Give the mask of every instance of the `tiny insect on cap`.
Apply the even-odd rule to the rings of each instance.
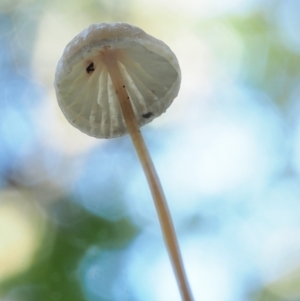
[[[123,81],[130,99],[138,125],[143,126],[164,113],[178,94],[181,78],[180,68],[176,56],[165,43],[149,35],[137,27],[124,23],[114,23],[110,24],[102,23],[92,25],[80,33],[67,45],[57,66],[55,78],[55,89],[59,105],[67,120],[74,126],[86,134],[99,138],[110,138],[125,135],[127,131],[118,98],[105,63],[101,54],[104,51],[112,51],[119,67]]]

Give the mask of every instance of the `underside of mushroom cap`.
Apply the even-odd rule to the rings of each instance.
[[[66,47],[56,69],[55,82],[56,95],[61,109],[69,122],[84,133],[99,138],[109,138],[121,136],[127,133],[117,94],[116,94],[106,65],[101,56],[102,50],[115,52],[115,56],[139,126],[143,126],[162,114],[170,105],[178,93],[181,79],[180,67],[174,54],[165,43],[147,34],[137,27],[124,23],[116,23],[110,24],[102,23],[92,25],[77,35]]]

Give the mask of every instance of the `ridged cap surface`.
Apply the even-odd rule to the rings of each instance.
[[[180,68],[176,56],[165,43],[149,35],[137,27],[124,23],[114,23],[110,24],[102,23],[92,25],[74,37],[66,47],[57,67],[55,77],[55,89],[59,105],[67,120],[74,126],[86,134],[99,138],[109,138],[121,136],[127,133],[126,127],[116,93],[106,67],[99,54],[104,47],[116,50],[118,54],[117,58],[120,71],[128,92],[138,124],[142,126],[148,123],[165,112],[177,95],[180,87],[181,75]]]

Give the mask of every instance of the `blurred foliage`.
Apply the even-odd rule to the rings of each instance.
[[[43,14],[59,11],[66,17],[76,22],[76,18],[86,18],[91,23],[99,21],[125,20],[131,18],[134,1],[111,0],[65,1],[5,1],[0,2],[0,63],[1,67],[0,80],[0,103],[1,107],[0,134],[0,187],[10,186],[19,179],[15,176],[22,167],[22,161],[32,163],[41,153],[42,145],[38,142],[31,142],[38,137],[29,138],[29,133],[36,132],[29,125],[32,121],[27,109],[33,106],[33,101],[44,101],[39,92],[31,92],[36,89],[30,79],[33,55],[37,30]],[[7,301],[51,301],[61,300],[86,301],[78,273],[78,266],[85,253],[94,246],[109,250],[115,249],[123,250],[140,231],[126,218],[115,221],[108,221],[92,214],[78,205],[66,195],[60,199],[52,200],[50,205],[42,205],[49,225],[32,266],[25,272],[0,284],[0,295]],[[287,46],[278,29],[272,10],[261,11],[257,10],[242,16],[234,15],[198,21],[196,30],[198,36],[204,35],[210,42],[215,55],[225,66],[238,65],[234,80],[240,85],[264,93],[284,111],[293,104],[293,92],[299,87],[300,71],[300,53]],[[256,291],[249,299],[257,301],[299,301],[300,276],[284,279]],[[18,120],[14,129],[8,127],[9,120],[5,123],[3,116],[11,112],[15,113]],[[104,186],[107,191],[114,185],[116,200],[123,193],[122,186],[117,192],[113,169],[109,179],[111,186]],[[38,192],[40,187],[33,182],[28,185],[28,189]],[[113,157],[114,144],[107,150],[107,156]],[[153,140],[153,151],[159,149]],[[126,162],[121,167],[127,172]],[[24,131],[26,119],[28,131]],[[129,160],[127,155],[123,161]],[[280,293],[275,291],[281,287]],[[98,188],[98,182],[93,186]],[[93,195],[97,200],[98,194]],[[165,16],[165,11],[160,12]],[[45,183],[51,188],[51,184]],[[96,164],[91,166],[97,168]],[[116,161],[116,166],[120,163]]]
[[[88,249],[93,246],[97,246],[103,249],[123,249],[139,231],[129,221],[125,219],[114,222],[110,222],[88,213],[80,207],[66,199],[53,203],[49,209],[49,214],[50,226],[34,263],[30,269],[24,273],[1,284],[0,291],[0,295],[6,296],[7,300],[37,301],[44,300],[66,300],[81,301],[86,300],[83,294],[77,271],[78,265],[83,256]],[[54,230],[54,237],[53,246],[50,248],[51,234]]]
[[[80,276],[77,271],[80,262],[87,251],[92,247],[97,246],[105,250],[116,249],[122,250],[133,238],[139,230],[127,219],[122,219],[112,222],[100,218],[88,212],[74,202],[74,200],[66,196],[61,199],[52,199],[51,187],[56,190],[52,183],[47,183],[47,176],[34,179],[34,169],[40,169],[45,164],[44,160],[48,155],[41,159],[45,151],[32,120],[31,108],[44,100],[41,92],[35,93],[37,88],[31,79],[32,74],[31,63],[33,56],[38,25],[45,13],[51,13],[51,9],[56,9],[60,7],[61,12],[72,11],[72,17],[77,14],[92,19],[99,19],[99,15],[106,18],[117,16],[124,5],[119,1],[103,1],[77,1],[75,6],[73,1],[20,1],[6,1],[0,4],[0,63],[2,72],[0,74],[0,102],[1,106],[0,133],[1,148],[0,153],[0,185],[4,187],[19,187],[26,184],[28,190],[40,197],[43,193],[39,181],[46,189],[50,205],[46,205],[41,200],[40,207],[48,222],[46,232],[31,267],[22,273],[1,283],[0,290],[0,296],[8,300],[20,301],[57,300],[86,300],[81,287]],[[32,175],[25,174],[20,177],[24,168],[28,164],[32,165],[31,171]],[[18,121],[11,125],[13,117]]]
[[[300,76],[300,54],[287,47],[278,31],[276,24],[273,18],[264,14],[256,14],[243,18],[238,18],[234,17],[227,21],[237,32],[242,41],[245,49],[245,55],[242,67],[243,72],[240,78],[246,85],[265,92],[272,99],[279,105],[290,105],[291,95],[298,84]]]
[[[251,300],[260,301],[300,301],[300,268],[288,273],[280,278],[268,284],[260,290],[255,292],[252,296]]]
[[[291,103],[291,97],[298,85],[300,77],[300,53],[295,50],[288,47],[285,42],[284,37],[278,29],[275,16],[272,19],[272,11],[268,16],[266,12],[259,11],[243,16],[233,16],[203,21],[199,23],[199,33],[205,34],[208,39],[211,43],[216,55],[227,67],[237,64],[239,65],[239,71],[236,75],[235,80],[240,84],[245,86],[250,89],[254,89],[264,92],[273,101],[285,110]],[[235,47],[240,48],[241,58],[235,56]],[[234,42],[231,35],[235,35]]]

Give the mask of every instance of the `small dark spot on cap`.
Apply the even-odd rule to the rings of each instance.
[[[123,85],[123,88],[125,88],[125,85]]]
[[[88,74],[93,72],[95,69],[93,61],[92,63],[90,63],[88,67],[87,66],[86,71]]]
[[[153,114],[152,112],[147,112],[149,113],[142,114],[142,117],[147,118],[149,118],[154,115]]]

